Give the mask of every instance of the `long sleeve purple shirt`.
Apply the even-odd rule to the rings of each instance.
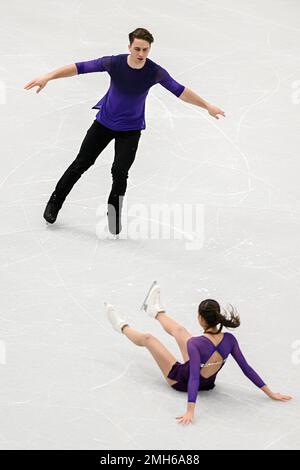
[[[217,373],[210,377],[205,379],[200,376],[201,365],[206,363],[216,350],[225,361],[230,354],[231,354],[247,378],[254,383],[257,387],[262,388],[265,384],[263,381],[254,370],[247,362],[240,349],[237,339],[230,333],[225,332],[221,342],[216,347],[206,336],[194,337],[190,338],[187,343],[187,347],[189,356],[189,369],[188,392],[188,402],[196,402],[198,390],[201,389],[201,381],[205,382],[206,386],[214,383]]]
[[[118,54],[120,55],[105,56],[95,59],[87,61],[75,63],[79,75],[80,74],[95,72],[107,72],[110,76],[110,85],[108,91],[92,109],[99,109],[96,118],[100,123],[109,128],[116,131],[125,130],[141,130],[146,128],[145,117],[145,101],[150,88],[154,85],[158,83],[164,87],[179,98],[185,87],[173,79],[165,69],[148,58],[147,58],[143,67],[139,69],[133,68],[127,64],[127,60],[128,54]]]

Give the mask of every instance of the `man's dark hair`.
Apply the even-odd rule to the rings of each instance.
[[[144,40],[148,42],[151,45],[152,42],[154,42],[154,39],[152,35],[147,29],[141,28],[136,28],[135,30],[130,33],[129,32],[129,37],[130,45],[132,44],[135,38]]]

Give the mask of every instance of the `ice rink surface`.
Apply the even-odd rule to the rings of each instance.
[[[184,0],[140,2],[105,1],[13,1],[1,3],[0,38],[1,47],[0,90],[1,140],[0,206],[1,225],[0,398],[0,448],[7,449],[293,449],[300,447],[300,407],[299,232],[300,64],[300,2],[296,0]],[[150,90],[146,105],[146,129],[142,133],[137,156],[128,180],[127,204],[200,204],[203,208],[203,246],[189,250],[185,239],[108,239],[98,234],[99,209],[106,201],[110,188],[114,146],[110,144],[70,193],[55,225],[47,227],[41,215],[59,177],[75,158],[82,141],[96,114],[91,108],[106,92],[110,81],[107,73],[96,73],[51,81],[39,94],[23,89],[27,81],[64,65],[107,55],[127,53],[128,33],[138,27],[148,28],[155,38],[149,58],[166,68],[173,78],[225,111],[226,118],[214,119],[203,109],[183,102],[158,84]],[[272,402],[246,379],[231,357],[219,376],[215,390],[198,395],[195,424],[182,428],[174,418],[185,412],[187,395],[169,388],[147,349],[138,348],[112,329],[104,314],[103,301],[111,301],[136,329],[154,334],[182,361],[176,342],[138,308],[154,278],[161,284],[163,301],[169,313],[196,335],[202,334],[197,322],[197,306],[203,298],[215,298],[223,305],[229,302],[238,307],[243,325],[235,332],[246,358],[273,390],[293,395],[294,400],[288,403]]]

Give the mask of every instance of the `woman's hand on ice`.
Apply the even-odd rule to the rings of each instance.
[[[178,423],[186,425],[192,423],[194,419],[194,414],[190,412],[186,412],[185,414],[177,417],[176,418],[178,421]]]
[[[270,396],[270,398],[276,401],[288,401],[292,399],[292,397],[287,395],[283,395],[279,393],[276,393],[272,392]]]

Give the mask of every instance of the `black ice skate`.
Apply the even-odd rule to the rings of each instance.
[[[62,201],[58,199],[56,194],[54,193],[53,193],[50,198],[45,209],[43,216],[46,221],[51,224],[53,224],[56,220],[58,213],[61,208],[62,204]]]

